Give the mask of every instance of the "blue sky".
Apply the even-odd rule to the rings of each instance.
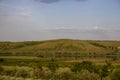
[[[30,40],[28,41],[35,40],[45,40],[49,39],[68,38],[72,39],[99,40],[120,40],[119,33],[120,35],[120,1],[118,0],[0,0],[0,41],[25,41]]]

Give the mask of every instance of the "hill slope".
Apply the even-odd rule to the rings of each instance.
[[[86,54],[94,53],[100,55],[98,54],[118,53],[119,51],[120,45],[120,41],[105,41],[89,40],[79,40],[63,39],[57,39],[59,40],[54,40],[40,41],[36,41],[20,42],[0,42],[0,52],[1,54],[4,53],[19,54],[17,53],[22,54],[26,54],[24,53],[30,54],[34,54],[38,55],[36,54],[47,53],[45,54],[52,53],[64,53],[62,54],[67,53],[65,54],[70,53],[83,54],[88,55]]]

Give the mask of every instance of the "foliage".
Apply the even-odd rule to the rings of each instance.
[[[4,76],[0,75],[0,80],[25,80],[25,79],[21,77],[16,77],[18,78],[9,76]]]
[[[98,74],[92,73],[87,70],[82,70],[76,74],[74,74],[74,77],[73,75],[72,80],[100,80],[100,78]]]
[[[104,64],[100,70],[100,74],[99,72],[101,79],[102,80],[102,78],[108,76],[112,70],[111,67],[111,63],[108,63],[108,61],[105,65]]]
[[[67,80],[68,78],[68,80],[72,79],[73,75],[73,74],[70,70],[69,68],[59,68],[56,72],[55,74],[54,72],[54,77],[52,77],[56,80],[58,79],[61,80]]]
[[[2,74],[4,70],[4,69],[0,64],[0,74]]]
[[[4,62],[4,58],[0,58],[0,62]]]
[[[55,59],[51,59],[47,66],[52,72],[57,71],[55,70],[59,67],[58,64],[53,60]]]
[[[29,76],[29,70],[23,67],[19,69],[18,69],[15,75],[17,77],[21,77],[25,78]]]
[[[91,63],[93,62],[88,61],[84,61],[80,63],[77,63],[74,65],[73,66],[71,69],[73,72],[79,72],[84,69],[89,71],[90,72],[94,72],[95,70],[95,68],[93,64]]]
[[[111,79],[112,80],[120,80],[120,69],[116,69],[112,72]]]

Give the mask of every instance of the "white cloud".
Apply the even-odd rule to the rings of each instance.
[[[21,16],[25,16],[23,17],[27,16],[25,17],[31,17],[32,15],[32,13],[30,12],[22,12],[18,14]]]
[[[25,8],[21,6],[13,5],[6,2],[0,2],[0,24],[1,26],[5,25],[3,26],[7,25],[6,26],[14,24],[17,24],[19,21],[19,25],[21,22],[29,22],[32,18],[32,12]]]
[[[9,4],[5,2],[1,2],[0,4],[0,8],[5,10],[6,8],[7,12],[2,13],[2,10],[0,16],[28,16],[26,17],[30,16],[28,17],[32,16],[32,12],[31,11],[27,11],[29,10],[23,7],[10,4]],[[9,11],[10,10],[12,11]]]

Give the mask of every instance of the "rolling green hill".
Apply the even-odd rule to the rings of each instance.
[[[17,55],[15,54],[24,55],[30,55],[41,56],[46,55],[53,56],[53,54],[57,54],[57,56],[64,55],[64,54],[67,55],[71,56],[74,55],[83,55],[81,56],[88,55],[86,56],[94,55],[101,56],[99,55],[114,54],[118,54],[120,50],[120,41],[107,41],[91,40],[80,40],[64,39],[59,39],[57,40],[38,41],[34,41],[18,42],[0,42],[0,53],[1,55],[6,54],[12,54]]]

